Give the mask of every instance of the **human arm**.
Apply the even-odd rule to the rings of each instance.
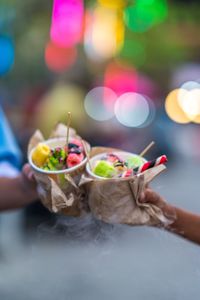
[[[200,214],[195,214],[172,205],[168,203],[158,194],[152,190],[148,188],[141,194],[140,200],[141,202],[146,203],[150,203],[155,205],[159,207],[162,211],[165,216],[170,219],[173,220],[171,224],[163,228],[169,231],[177,234],[187,239],[196,243],[200,244]]]
[[[19,208],[29,204],[36,200],[38,196],[37,197],[36,185],[33,174],[29,165],[27,164],[26,164],[20,173],[13,177],[9,177],[3,176],[0,177],[0,211]]]

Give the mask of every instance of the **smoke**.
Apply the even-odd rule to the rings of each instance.
[[[85,216],[79,217],[59,216],[53,225],[46,223],[41,224],[38,228],[37,235],[39,239],[44,239],[44,237],[52,239],[56,238],[64,241],[76,243],[86,243],[84,242],[100,243],[112,240],[113,239],[122,234],[125,229],[125,227],[121,225],[116,224],[116,225],[106,223],[98,220],[94,218],[90,213]]]

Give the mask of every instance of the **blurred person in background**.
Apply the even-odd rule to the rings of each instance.
[[[148,188],[144,191],[145,192],[141,194],[140,201],[144,203],[150,203],[155,205],[160,208],[165,216],[171,220],[172,220],[172,223],[166,227],[164,227],[164,229],[179,235],[185,238],[198,244],[200,244],[200,214],[195,214],[190,212],[174,206],[168,203],[158,194],[152,190]]]
[[[22,207],[28,204],[33,202],[37,198],[36,185],[34,181],[33,174],[28,164],[24,166],[20,173],[19,169],[21,161],[21,154],[11,130],[7,120],[3,112],[0,107],[0,211]]]

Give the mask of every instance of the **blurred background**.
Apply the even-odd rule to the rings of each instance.
[[[22,150],[25,163],[28,140],[35,129],[39,128],[47,138],[53,127],[59,121],[66,122],[68,110],[72,112],[72,125],[84,139],[88,140],[92,145],[103,145],[121,148],[138,154],[152,139],[157,143],[146,158],[152,159],[162,154],[169,155],[168,171],[153,182],[153,187],[169,201],[186,209],[200,212],[199,190],[200,144],[200,40],[199,32],[200,16],[200,1],[166,0],[42,0],[0,0],[0,104],[3,108]],[[196,298],[200,291],[198,285],[200,273],[198,264],[200,256],[198,247],[173,235],[151,228],[129,228],[125,226],[110,226],[89,220],[62,219],[50,213],[38,203],[17,212],[5,213],[0,215],[1,247],[0,265],[3,273],[0,277],[0,299],[87,299],[134,299],[165,299],[187,299],[192,296]]]

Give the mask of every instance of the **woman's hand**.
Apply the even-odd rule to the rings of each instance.
[[[21,173],[15,177],[10,178],[10,177],[3,176],[5,177],[0,177],[0,211],[7,210],[24,207],[25,206],[29,204],[38,199],[37,189],[36,186],[36,182],[32,171],[29,165],[27,163],[23,168]]]
[[[170,220],[175,220],[176,218],[176,211],[174,207],[168,203],[158,194],[151,189],[150,188],[146,188],[141,194],[139,201],[142,203],[147,203],[152,204],[160,208],[162,211],[165,217],[169,219]]]
[[[149,203],[155,205],[161,209],[163,213],[168,219],[172,220],[172,222],[169,226],[165,227],[165,229],[177,234],[187,239],[196,243],[200,244],[200,214],[195,214],[190,212],[174,206],[168,203],[158,194],[152,190],[148,188],[144,190],[144,191],[141,195],[139,200],[143,203]]]
[[[23,167],[22,171],[20,175],[20,180],[22,188],[29,198],[30,200],[32,199],[34,200],[38,198],[37,190],[36,187],[36,183],[35,179],[34,174],[29,164],[25,164]]]

